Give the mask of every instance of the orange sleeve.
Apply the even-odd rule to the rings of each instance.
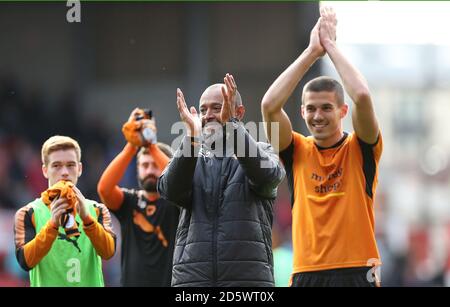
[[[97,186],[97,190],[101,200],[106,206],[112,210],[119,210],[122,204],[124,196],[123,191],[119,188],[118,184],[124,175],[128,166],[132,160],[138,149],[129,143],[127,143],[123,150],[117,156],[109,165],[105,170],[100,179]]]
[[[155,161],[156,164],[161,171],[163,171],[166,167],[170,160],[170,158],[163,152],[162,152],[156,144],[152,144],[149,146],[149,150],[151,155]]]
[[[58,231],[51,221],[48,221],[46,225],[36,234],[34,219],[34,214],[31,205],[28,205],[18,210],[15,216],[14,229],[16,252],[16,256],[20,266],[27,271],[36,266],[47,254],[51,248],[53,243],[57,237]]]
[[[105,205],[101,204],[97,204],[96,210],[97,214],[97,220],[95,220],[90,216],[85,220],[83,222],[83,229],[86,234],[89,238],[94,247],[98,254],[103,259],[107,260],[113,257],[116,247],[116,237],[112,229],[111,217],[109,212]]]
[[[36,266],[47,254],[50,250],[58,234],[58,230],[52,226],[50,220],[41,230],[36,236],[35,238],[23,246],[24,257],[26,264],[30,269]]]

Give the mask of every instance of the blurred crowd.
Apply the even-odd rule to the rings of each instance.
[[[36,89],[24,89],[12,79],[3,78],[0,82],[0,172],[0,203],[2,208],[16,209],[39,195],[45,189],[48,182],[42,177],[40,152],[43,142],[49,137],[55,134],[73,136],[81,145],[84,165],[83,181],[79,184],[87,197],[96,198],[96,184],[99,175],[106,162],[107,156],[110,149],[109,142],[110,136],[101,118],[91,121],[85,121],[79,115],[82,111],[75,92],[66,92],[55,101],[48,101],[45,94]]]

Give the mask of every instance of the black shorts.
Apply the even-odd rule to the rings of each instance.
[[[377,287],[374,276],[370,271],[372,267],[357,267],[355,268],[347,268],[327,270],[311,272],[303,272],[294,274],[292,278],[292,283],[291,287]]]

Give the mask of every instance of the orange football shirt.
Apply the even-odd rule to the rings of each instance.
[[[293,131],[293,140],[289,147],[280,153],[286,168],[288,183],[291,192],[292,210],[293,273],[316,271],[323,270],[377,265],[381,264],[375,237],[374,200],[377,183],[378,165],[382,151],[382,138],[380,133],[377,141],[374,145],[367,144],[357,138],[355,133],[347,134],[335,145],[329,148],[321,148],[315,144],[312,137],[306,137]]]

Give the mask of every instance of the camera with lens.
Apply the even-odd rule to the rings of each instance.
[[[136,118],[137,122],[138,120],[147,119],[152,119],[152,111],[148,109],[143,109],[143,115],[142,113],[140,114],[136,114],[135,120]]]

